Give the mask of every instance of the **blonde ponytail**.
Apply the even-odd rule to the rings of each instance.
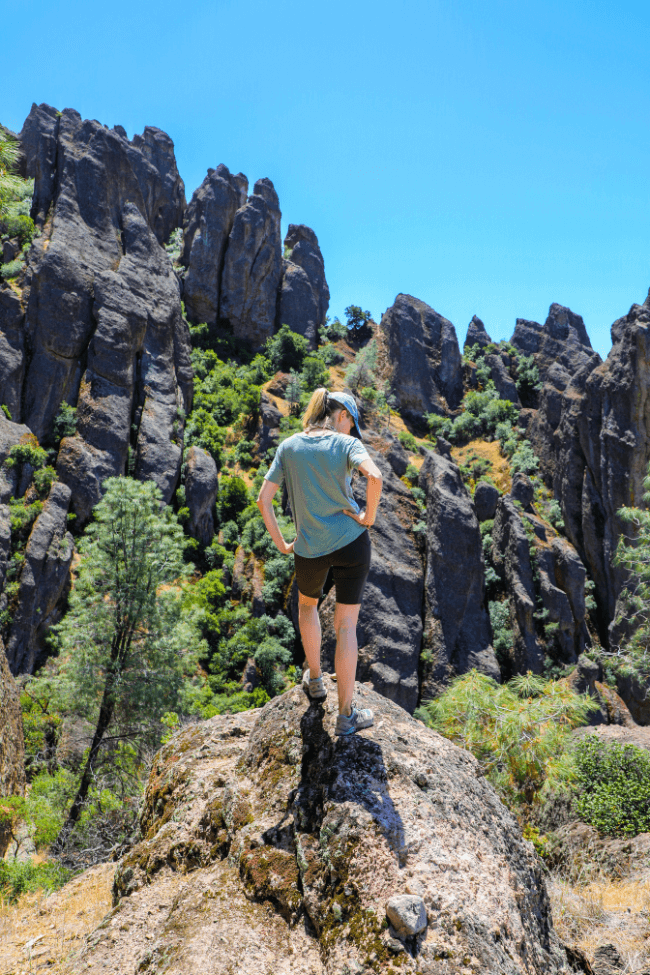
[[[344,407],[330,396],[329,391],[324,387],[320,387],[313,392],[302,418],[302,423],[303,431],[306,431],[312,427],[317,426],[328,426],[327,421],[332,414],[338,410],[344,409]]]

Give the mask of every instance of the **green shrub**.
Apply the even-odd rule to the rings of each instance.
[[[16,259],[8,263],[0,264],[0,278],[9,279],[17,277],[25,266],[25,262],[20,259]]]
[[[44,890],[50,893],[62,887],[73,875],[73,871],[56,862],[35,862],[31,860],[22,861],[5,859],[0,861],[0,895],[11,903],[15,903],[22,894],[39,890]]]
[[[14,211],[9,213],[4,219],[3,222],[6,228],[6,235],[11,238],[18,238],[21,246],[31,242],[35,233],[35,226],[33,221],[29,216],[22,213],[18,213]]]
[[[539,460],[535,454],[530,444],[526,440],[519,443],[511,457],[511,470],[513,474],[521,472],[527,475],[532,475],[536,473],[539,467]]]
[[[398,434],[398,440],[406,450],[412,453],[418,453],[419,447],[417,440],[409,431],[400,431]]]
[[[266,339],[265,354],[275,372],[279,371],[288,372],[292,369],[300,371],[309,350],[309,343],[306,338],[292,331],[288,325],[283,324],[276,334]]]
[[[321,358],[314,356],[307,356],[304,360],[301,374],[301,378],[304,389],[309,393],[313,392],[316,388],[324,386],[329,386],[330,382],[329,371]]]
[[[7,467],[11,468],[18,464],[27,464],[35,470],[38,470],[46,465],[47,459],[47,454],[45,450],[38,445],[35,436],[30,442],[17,444],[12,446],[7,457],[4,462]]]
[[[408,464],[404,476],[414,485],[418,485],[419,472],[418,468],[412,464]]]
[[[66,402],[62,402],[54,422],[53,430],[55,443],[59,443],[64,437],[71,437],[76,434],[77,426],[77,413],[76,409]]]
[[[576,807],[581,818],[602,833],[616,835],[636,835],[650,830],[650,754],[644,749],[629,744],[623,745],[617,742],[604,742],[597,735],[591,734],[581,738],[575,749],[578,797]]]
[[[338,318],[334,318],[330,323],[326,321],[326,325],[319,327],[319,340],[323,343],[330,342],[334,342],[348,338],[349,330],[345,324],[341,322]]]
[[[330,366],[337,365],[344,361],[344,356],[333,344],[328,342],[321,346],[316,353],[322,360],[326,366]]]
[[[230,521],[237,521],[238,517],[246,508],[249,504],[251,499],[246,484],[242,478],[235,476],[223,476],[220,481],[217,507],[220,525]]]
[[[12,421],[12,416],[10,411],[7,405],[6,404],[2,404],[2,409],[4,414],[8,420]]]
[[[507,663],[514,645],[513,631],[511,627],[510,610],[508,601],[500,602],[493,601],[488,603],[488,609],[493,636],[492,643],[498,661],[503,666]],[[490,538],[490,553],[491,551],[491,540]]]

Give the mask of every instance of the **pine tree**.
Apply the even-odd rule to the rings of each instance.
[[[175,709],[183,688],[183,675],[193,663],[197,639],[193,616],[181,616],[182,591],[179,583],[188,572],[182,557],[186,541],[172,509],[161,507],[161,493],[153,482],[142,483],[126,478],[111,478],[105,482],[105,495],[94,510],[94,518],[79,545],[82,558],[70,598],[70,610],[54,630],[54,642],[62,662],[59,672],[58,690],[67,711],[90,719],[96,726],[77,793],[53,849],[61,853],[80,815],[91,785],[100,750],[110,729],[111,737],[138,738],[159,721],[164,713]]]

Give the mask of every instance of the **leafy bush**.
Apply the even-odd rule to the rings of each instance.
[[[71,437],[76,434],[77,426],[77,413],[76,409],[66,402],[62,402],[55,419],[53,430],[55,443],[58,444],[64,437]]]
[[[345,308],[345,314],[347,321],[348,330],[355,330],[360,329],[370,321],[373,319],[370,311],[365,311],[359,306],[351,305]]]
[[[412,453],[418,453],[419,447],[417,440],[409,431],[400,431],[398,434],[398,440],[406,450]]]
[[[10,262],[2,264],[0,264],[0,277],[7,279],[11,279],[17,277],[25,266],[25,262],[18,258]]]
[[[227,477],[223,476],[220,481],[217,507],[220,524],[224,524],[230,521],[237,521],[238,517],[250,504],[250,496],[246,484],[242,478],[235,476]]]
[[[559,780],[564,781],[571,777],[572,761],[569,753],[572,728],[585,723],[590,712],[599,706],[587,695],[577,695],[561,682],[549,682],[529,672],[502,685],[473,669],[454,680],[442,695],[418,709],[416,716],[457,744],[470,750],[478,760],[487,777],[511,808],[529,807]]]
[[[309,393],[313,392],[316,388],[324,386],[329,386],[330,382],[329,371],[321,358],[314,356],[307,356],[304,360],[301,374],[301,378],[304,389]]]
[[[334,318],[330,323],[326,321],[325,325],[320,327],[318,333],[319,339],[322,343],[333,342],[348,338],[349,330],[345,324],[341,322],[338,318]]]
[[[529,475],[535,474],[539,467],[539,461],[528,441],[523,441],[519,443],[511,457],[511,470],[513,474],[519,472]]]
[[[15,903],[22,894],[39,890],[44,890],[50,893],[62,887],[73,875],[73,871],[64,867],[59,862],[35,862],[31,859],[23,861],[5,859],[0,861],[0,895],[11,903]]]
[[[288,325],[283,324],[276,334],[268,338],[265,347],[265,354],[275,372],[279,371],[286,372],[293,368],[297,371],[301,370],[303,362],[309,351],[309,343],[306,338],[292,331]]]
[[[480,391],[470,390],[463,399],[463,410],[460,415],[453,419],[432,414],[426,416],[432,434],[439,434],[454,443],[465,442],[481,436],[493,435],[501,424],[514,422],[520,411],[509,401],[500,398],[497,390],[492,387]]]
[[[514,645],[513,632],[511,628],[510,611],[508,601],[500,602],[492,601],[487,604],[493,636],[492,642],[495,653],[500,664],[504,666],[508,660]],[[492,540],[490,537],[490,553]]]
[[[533,354],[529,356],[519,355],[516,361],[517,365],[517,369],[515,381],[519,394],[524,397],[528,394],[538,391],[542,386],[540,379],[538,368],[535,363]]]
[[[22,248],[26,243],[31,243],[35,233],[35,226],[33,220],[29,216],[19,212],[12,212],[10,211],[4,219],[3,222],[6,228],[6,235],[11,238],[18,238]]]
[[[331,343],[326,343],[318,349],[317,354],[322,360],[326,366],[330,366],[337,365],[344,361],[344,355]]]
[[[617,742],[605,743],[597,735],[591,734],[580,739],[575,751],[578,795],[576,807],[581,818],[602,833],[616,835],[636,835],[650,830],[650,754],[644,749],[629,744],[623,745]]]

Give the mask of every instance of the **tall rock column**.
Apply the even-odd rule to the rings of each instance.
[[[264,178],[255,183],[253,193],[235,215],[227,246],[221,287],[220,320],[229,325],[235,337],[246,340],[256,349],[262,349],[267,338],[273,334],[276,316],[277,297],[282,269],[282,256],[279,201],[271,180]]]
[[[3,796],[23,795],[25,788],[24,753],[24,736],[18,689],[10,671],[4,647],[0,640],[0,801]],[[10,833],[0,825],[0,858],[4,857],[10,838]]]
[[[279,297],[277,327],[287,324],[291,329],[307,338],[311,348],[317,348],[318,328],[324,324],[329,305],[330,295],[325,275],[324,262],[316,235],[308,226],[290,224],[283,244],[288,257],[284,259]]]
[[[187,315],[191,322],[213,325],[218,322],[220,293],[226,248],[233,225],[236,212],[246,203],[248,181],[243,174],[232,175],[227,167],[221,163],[216,169],[210,169],[202,184],[194,193],[185,215],[183,246],[181,261],[188,270],[184,280],[184,299]]]
[[[422,699],[438,696],[452,678],[474,668],[500,682],[500,671],[491,643],[489,619],[485,603],[484,565],[479,524],[473,504],[463,483],[457,466],[448,458],[429,452],[420,470],[419,481],[427,496],[427,556],[425,582],[425,631],[422,654],[430,660],[424,665]]]
[[[380,326],[386,337],[390,360],[393,365],[391,392],[396,398],[400,412],[417,423],[421,423],[424,412],[433,412],[441,415],[460,406],[463,394],[463,375],[461,357],[454,325],[425,303],[409,295],[400,294],[382,317]]]

